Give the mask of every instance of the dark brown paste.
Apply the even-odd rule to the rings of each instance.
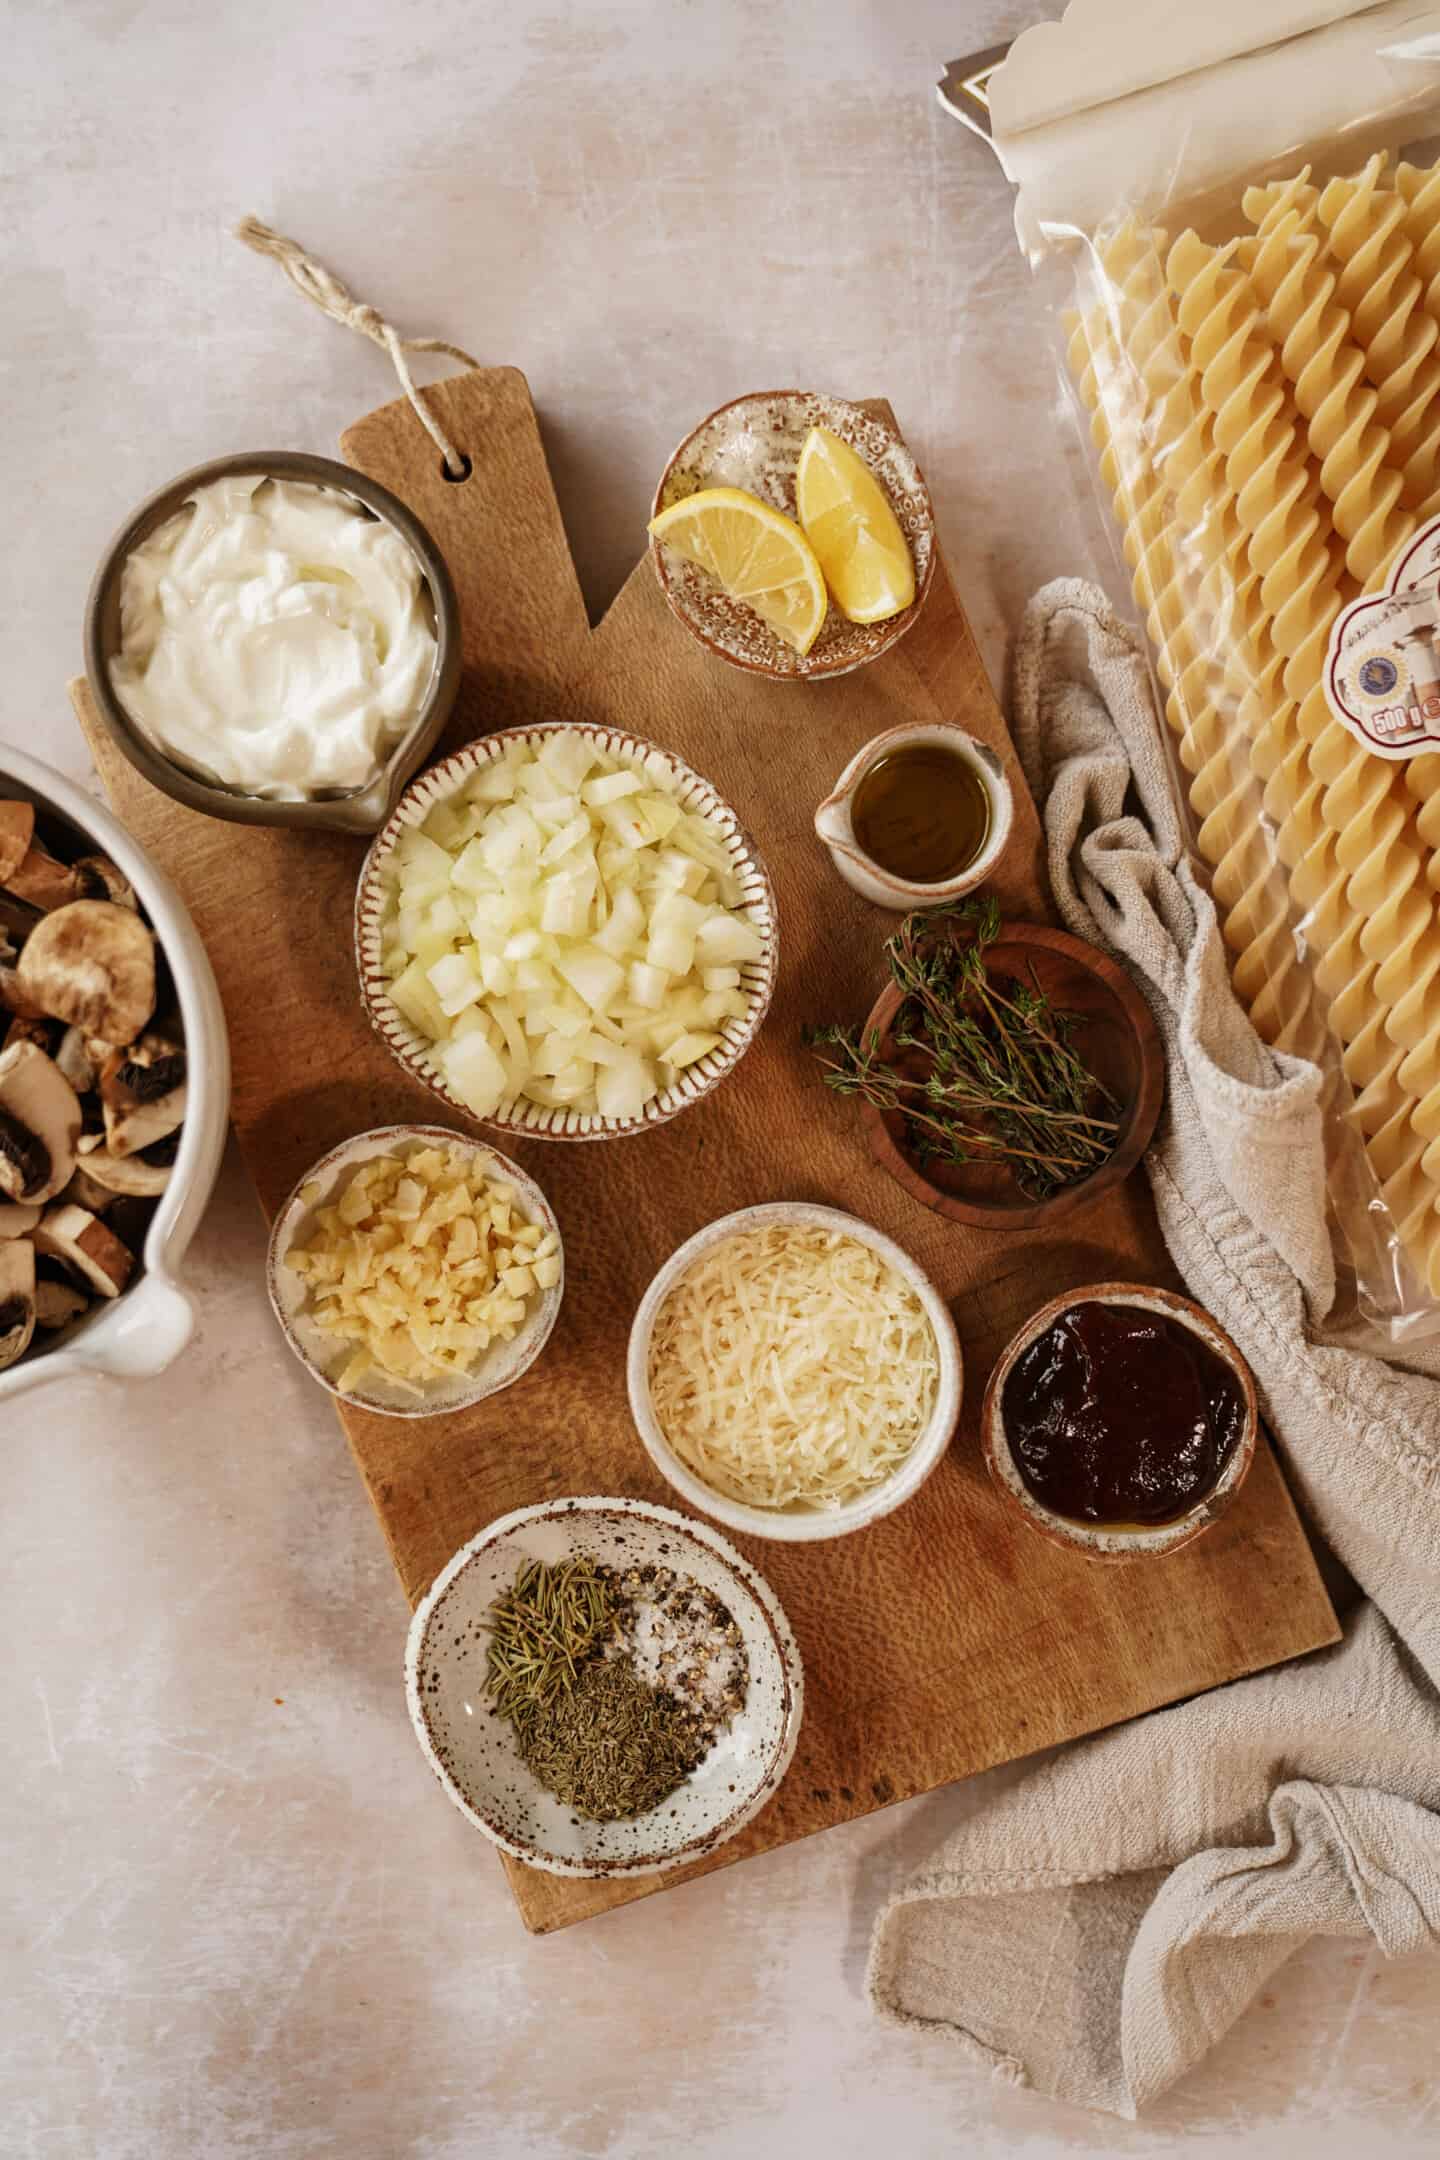
[[[1245,1392],[1234,1370],[1188,1327],[1153,1310],[1085,1301],[1069,1308],[1016,1359],[1003,1386],[1002,1407],[1006,1436],[1019,1474],[1035,1498],[1057,1515],[1089,1523],[1158,1525],[1175,1520],[1212,1491],[1242,1436],[1246,1414]]]

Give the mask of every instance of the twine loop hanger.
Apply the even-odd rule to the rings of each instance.
[[[256,253],[276,260],[299,292],[330,319],[365,336],[388,352],[407,400],[441,453],[446,478],[459,481],[469,477],[470,459],[452,443],[413,377],[406,355],[411,352],[443,354],[472,369],[480,364],[461,348],[441,339],[430,337],[405,338],[370,304],[357,300],[340,278],[293,241],[252,216],[247,216],[235,227],[235,236]]]

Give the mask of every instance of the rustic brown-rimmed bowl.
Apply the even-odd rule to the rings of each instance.
[[[982,1408],[982,1442],[987,1468],[998,1489],[1033,1529],[1093,1560],[1130,1560],[1168,1555],[1193,1542],[1220,1518],[1241,1488],[1253,1462],[1258,1436],[1258,1404],[1251,1370],[1227,1333],[1198,1303],[1146,1285],[1110,1282],[1070,1291],[1050,1301],[1026,1322],[1007,1346],[991,1374]],[[1240,1383],[1246,1407],[1243,1431],[1213,1490],[1186,1513],[1167,1523],[1149,1525],[1092,1523],[1059,1515],[1042,1504],[1023,1480],[1006,1436],[1003,1403],[1004,1386],[1019,1356],[1064,1313],[1086,1302],[1125,1306],[1159,1314],[1187,1327],[1232,1370]],[[1165,1419],[1167,1406],[1157,1402],[1156,1418]]]
[[[469,745],[424,773],[404,796],[371,847],[361,872],[356,898],[355,951],[362,1002],[372,1025],[405,1071],[460,1116],[521,1138],[591,1141],[633,1134],[664,1123],[709,1093],[734,1070],[757,1035],[770,1005],[778,970],[778,922],[774,894],[765,866],[739,819],[711,785],[676,756],[641,738],[604,726],[547,722],[499,731]],[[646,770],[653,784],[671,792],[686,808],[706,816],[727,853],[742,894],[741,911],[763,937],[762,956],[740,966],[741,985],[749,1001],[745,1018],[724,1021],[719,1046],[684,1070],[672,1086],[650,1100],[639,1115],[623,1119],[541,1105],[519,1095],[503,1102],[492,1116],[480,1121],[449,1089],[431,1054],[432,1047],[391,1000],[381,958],[386,900],[386,867],[402,835],[517,740],[539,739],[562,731],[576,733]]]
[[[811,651],[803,656],[792,650],[754,611],[728,597],[711,577],[653,538],[650,555],[664,596],[673,613],[702,645],[732,665],[779,680],[814,680],[850,672],[893,646],[916,621],[932,581],[938,548],[932,500],[918,464],[892,421],[851,402],[811,391],[784,389],[748,394],[715,410],[684,439],[667,463],[655,494],[651,517],[701,489],[724,486],[745,490],[796,520],[796,472],[804,440],[812,426],[826,426],[862,458],[882,486],[910,549],[915,573],[915,597],[910,606],[884,622],[851,624],[833,603]]]
[[[272,1307],[291,1350],[316,1380],[339,1399],[365,1410],[392,1417],[417,1418],[463,1410],[513,1384],[532,1366],[550,1339],[564,1292],[564,1249],[558,1221],[542,1189],[514,1161],[474,1138],[447,1127],[405,1124],[374,1128],[342,1142],[317,1161],[296,1185],[273,1222],[267,1256],[267,1287]],[[310,1291],[300,1275],[284,1263],[289,1252],[308,1238],[317,1209],[333,1201],[344,1175],[374,1157],[436,1146],[458,1148],[494,1182],[511,1187],[521,1218],[555,1234],[562,1272],[554,1287],[541,1291],[512,1340],[493,1343],[473,1368],[438,1381],[420,1397],[375,1370],[351,1389],[341,1390],[331,1375],[343,1367],[348,1351],[314,1324]]]
[[[154,494],[127,519],[101,558],[86,604],[84,639],[86,675],[99,715],[116,747],[152,785],[193,811],[237,823],[372,833],[385,823],[405,784],[438,740],[456,700],[462,665],[459,606],[452,579],[440,550],[420,520],[386,488],[343,463],[302,452],[262,451],[224,456],[188,471]],[[167,757],[134,723],[114,688],[109,666],[121,647],[121,585],[127,557],[202,487],[226,477],[254,474],[325,487],[349,497],[367,514],[392,526],[416,558],[432,603],[437,651],[428,689],[410,724],[374,778],[364,789],[291,801],[273,801],[224,786]]]
[[[1005,1167],[989,1164],[919,1164],[904,1144],[904,1121],[900,1113],[861,1104],[873,1158],[913,1197],[945,1218],[992,1230],[1026,1230],[1062,1221],[1121,1183],[1139,1162],[1153,1134],[1164,1098],[1164,1050],[1148,1005],[1122,964],[1103,951],[1057,928],[1007,921],[987,953],[987,972],[1035,983],[1057,1007],[1079,1015],[1081,1024],[1072,1038],[1073,1047],[1123,1107],[1115,1150],[1096,1172],[1040,1201],[1023,1192]],[[892,981],[877,1001],[864,1024],[864,1038],[878,1033],[882,1053],[915,1077],[923,1077],[929,1061],[917,1051],[896,1052],[891,1033],[905,995]]]
[[[793,1756],[803,1713],[803,1671],[793,1633],[775,1595],[757,1571],[714,1529],[669,1509],[628,1498],[582,1497],[526,1507],[498,1519],[458,1552],[439,1575],[413,1616],[406,1652],[406,1696],[421,1749],[454,1806],[502,1850],[532,1867],[567,1877],[603,1878],[656,1872],[700,1859],[732,1837],[758,1814],[780,1786]],[[689,1577],[722,1600],[741,1630],[750,1669],[745,1705],[689,1778],[657,1807],[627,1821],[589,1821],[543,1788],[520,1758],[511,1724],[492,1710],[484,1693],[488,1610],[531,1559],[554,1565],[578,1553],[618,1568],[655,1564]]]

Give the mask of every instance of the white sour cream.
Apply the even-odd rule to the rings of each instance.
[[[245,474],[203,486],[126,559],[121,582],[121,651],[111,665],[113,688],[134,723],[163,754],[230,788],[267,799],[300,800],[317,793],[364,788],[415,717],[429,687],[437,649],[428,592],[415,554],[391,526],[364,513],[346,496],[322,486]]]

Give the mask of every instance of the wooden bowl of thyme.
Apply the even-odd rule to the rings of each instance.
[[[1164,1052],[1149,1006],[1121,963],[1059,928],[1002,920],[994,900],[969,900],[954,907],[908,915],[885,948],[892,978],[860,1030],[812,1029],[809,1039],[832,1089],[859,1097],[873,1156],[919,1202],[948,1219],[994,1230],[1028,1230],[1062,1221],[1123,1181],[1149,1145],[1164,1097]]]

